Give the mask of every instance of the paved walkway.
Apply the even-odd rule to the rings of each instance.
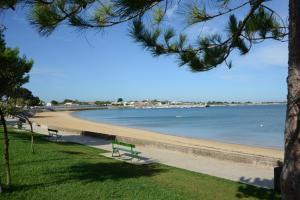
[[[238,181],[249,184],[269,188],[273,188],[273,169],[243,164],[220,160],[214,159],[208,157],[196,156],[189,154],[162,149],[160,149],[148,146],[137,146],[137,149],[142,152],[141,156],[143,162],[156,162],[188,170],[202,173],[235,181]],[[109,141],[93,137],[83,136],[73,133],[60,131],[59,134],[62,135],[62,140],[67,141],[74,142],[109,151],[111,151],[111,144]],[[34,131],[41,134],[48,134],[46,127],[39,127],[35,126]],[[108,153],[104,155],[111,158],[111,153]]]

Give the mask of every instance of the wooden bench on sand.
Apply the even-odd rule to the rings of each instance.
[[[139,159],[138,155],[142,152],[137,151],[134,144],[132,144],[121,142],[117,140],[113,140],[115,141],[112,141],[112,157],[114,157],[114,153],[115,154],[117,153],[119,157],[121,156],[120,151],[128,152],[132,155],[131,156]]]
[[[57,142],[58,139],[61,139],[62,136],[58,134],[58,130],[54,129],[52,129],[48,128],[48,133],[50,137],[55,137]]]

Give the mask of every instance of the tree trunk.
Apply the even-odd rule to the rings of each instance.
[[[31,152],[34,153],[35,153],[34,146],[34,137],[32,128],[32,124],[30,122],[31,130]]]
[[[6,179],[6,184],[8,188],[10,187],[11,183],[10,167],[9,160],[9,143],[8,134],[7,130],[6,123],[3,111],[0,108],[0,112],[1,122],[3,126],[4,132],[4,145],[3,154],[5,163]]]
[[[16,115],[16,117],[20,118],[18,119],[22,119],[26,121],[27,121],[30,126],[31,138],[31,152],[34,153],[35,153],[34,146],[34,135],[32,123],[27,116],[23,115]]]
[[[300,129],[300,0],[289,0],[289,58],[288,77],[287,81],[288,85],[288,91],[287,108],[285,128],[285,144],[284,163],[283,170],[281,176],[281,183],[282,199],[287,200],[300,200],[300,139],[299,135]]]
[[[31,152],[34,153],[35,152],[34,149],[34,142],[33,127],[31,122],[26,116],[25,118],[28,122],[30,126],[31,134]]]

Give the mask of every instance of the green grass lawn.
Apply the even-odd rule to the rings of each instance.
[[[105,152],[101,150],[73,143],[57,143],[48,141],[42,136],[36,136],[36,154],[30,153],[30,136],[25,132],[15,132],[10,129],[10,154],[12,177],[12,190],[0,194],[0,199],[31,199],[29,200],[54,199],[64,200],[93,199],[152,199],[156,200],[161,199],[193,199],[216,200],[220,199],[224,200],[241,199],[280,199],[272,191],[214,177],[202,174],[167,166],[160,164],[154,164],[139,166],[125,163],[104,157],[98,154]],[[1,159],[1,182],[4,183],[3,159]],[[3,131],[0,127],[0,136],[1,152],[2,154],[3,135]]]

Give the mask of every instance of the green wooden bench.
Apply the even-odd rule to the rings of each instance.
[[[142,152],[137,151],[134,144],[132,144],[121,142],[117,140],[113,140],[115,141],[112,141],[112,157],[114,157],[114,153],[115,154],[117,153],[119,157],[121,156],[120,151],[128,152],[132,155],[131,156],[139,159],[138,155]]]
[[[57,142],[58,139],[61,139],[62,136],[58,134],[58,130],[54,129],[52,129],[48,128],[48,133],[49,137],[55,137]]]

